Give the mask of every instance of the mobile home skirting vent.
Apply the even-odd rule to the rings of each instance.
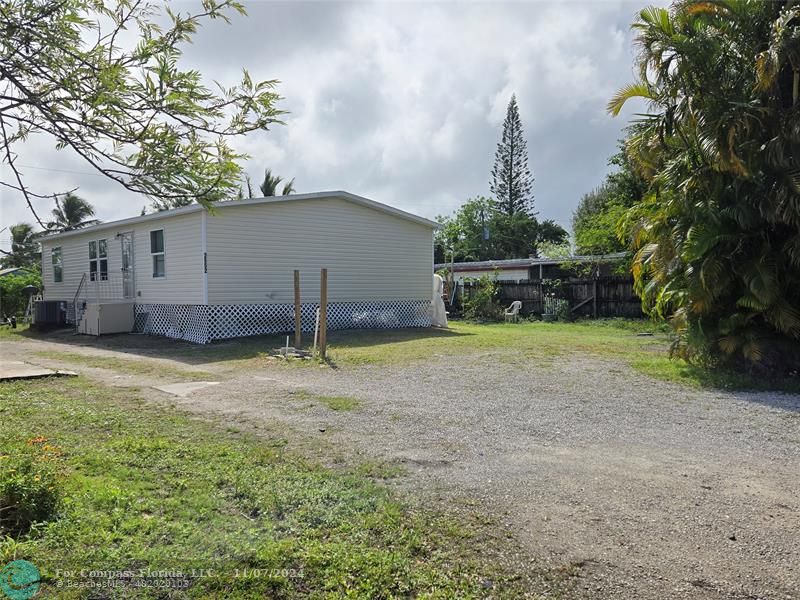
[[[137,304],[134,331],[180,339],[198,343],[206,343],[213,340],[273,333],[291,332],[294,328],[294,305],[290,304],[201,305]],[[431,327],[430,302],[418,300],[397,300],[336,303],[328,304],[328,329]],[[302,329],[308,332],[313,331],[318,303],[301,304]]]
[[[135,304],[134,332],[164,336],[203,344],[209,342],[208,331],[208,305],[158,304]]]

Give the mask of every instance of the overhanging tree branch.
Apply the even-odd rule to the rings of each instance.
[[[0,5],[0,113],[4,118],[3,148],[18,184],[2,184],[21,191],[32,211],[31,197],[45,196],[28,190],[20,173],[13,166],[14,148],[34,132],[52,137],[58,149],[71,151],[101,174],[129,190],[149,196],[159,208],[196,201],[206,204],[234,194],[242,177],[239,162],[245,156],[232,150],[227,140],[280,123],[279,95],[274,91],[278,81],[253,81],[245,70],[239,84],[212,92],[203,85],[199,73],[177,68],[184,44],[189,42],[204,20],[220,18],[229,21],[228,12],[245,13],[237,0],[203,0],[201,10],[194,14],[173,12],[166,3],[137,0],[50,0],[9,0]],[[120,31],[138,31],[140,41],[132,48],[117,47]],[[97,30],[95,40],[86,44],[87,31]],[[163,28],[157,22],[164,15],[171,25]]]
[[[22,193],[30,210],[37,222],[43,228],[47,227],[39,217],[34,208],[27,190],[23,183],[21,175],[14,163],[16,158],[11,152],[6,129],[5,121],[2,115],[0,115],[0,132],[2,133],[3,145],[5,152],[5,160],[12,171],[18,183],[19,189]]]

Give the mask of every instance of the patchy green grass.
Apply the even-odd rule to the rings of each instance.
[[[213,378],[213,374],[206,371],[178,369],[157,361],[139,358],[132,358],[126,359],[114,357],[83,354],[78,352],[58,351],[37,351],[35,355],[44,358],[55,360],[72,364],[111,370],[122,373],[174,379],[178,378],[192,380],[206,380]]]
[[[356,409],[359,405],[359,401],[355,398],[344,396],[317,396],[316,398],[331,410],[338,411],[350,411]]]
[[[789,377],[781,379],[759,377],[751,375],[745,372],[739,372],[727,369],[709,370],[696,365],[689,364],[679,359],[672,360],[661,355],[646,355],[630,357],[630,364],[636,370],[642,373],[661,380],[684,384],[694,387],[744,391],[781,391],[789,393],[800,393],[800,377]]]
[[[374,465],[347,474],[334,472],[309,463],[285,448],[285,439],[255,438],[142,403],[128,392],[92,385],[83,380],[48,380],[0,384],[0,449],[46,443],[60,465],[64,498],[59,516],[14,539],[0,536],[0,562],[23,558],[36,564],[43,575],[43,598],[107,597],[288,598],[390,598],[517,597],[535,591],[531,569],[512,577],[490,558],[503,542],[476,518],[454,518],[402,504],[370,478],[389,474],[385,468]],[[179,571],[187,576],[169,579],[178,590],[125,587],[112,591],[69,587],[107,582],[105,577],[64,576],[65,571]]]
[[[374,479],[391,479],[403,476],[408,471],[401,465],[384,461],[366,461],[358,465],[354,470],[356,474]]]
[[[800,392],[800,379],[796,377],[778,381],[767,381],[742,373],[723,370],[709,371],[669,357],[670,335],[666,326],[645,320],[619,319],[602,319],[565,323],[523,322],[516,324],[480,324],[452,321],[450,329],[353,330],[329,332],[328,364],[332,367],[366,365],[401,366],[439,356],[453,357],[463,355],[491,354],[494,361],[522,365],[534,360],[539,365],[555,365],[559,359],[567,355],[584,354],[622,361],[641,373],[654,378],[699,387],[744,390],[776,390]],[[285,341],[279,336],[260,336],[214,343],[204,346],[146,336],[112,336],[91,342],[95,346],[184,361],[190,368],[201,369],[207,365],[215,365],[215,371],[232,374],[257,368],[319,368],[318,361],[271,361],[266,359],[267,351],[281,346]],[[200,372],[192,375],[190,370],[186,378],[207,379],[207,374]],[[121,361],[117,366],[123,372],[132,363],[137,361]],[[148,368],[146,363],[139,368]]]
[[[567,323],[524,322],[516,324],[476,324],[454,321],[448,331],[437,330],[347,331],[330,333],[330,358],[332,365],[374,364],[379,365],[401,365],[435,356],[487,353],[493,354],[492,360],[523,364],[535,360],[537,365],[550,364],[567,355],[584,354],[623,361],[640,373],[657,379],[698,387],[734,390],[775,390],[799,393],[800,379],[767,380],[744,373],[721,369],[712,371],[669,357],[670,335],[666,326],[645,320],[605,319],[595,321],[589,320]]]
[[[21,336],[22,335],[29,330],[29,325],[22,323],[18,323],[17,328],[13,329],[8,325],[0,325],[0,339],[5,338],[9,339],[13,339],[17,336]]]
[[[334,396],[314,394],[306,390],[293,390],[290,395],[295,399],[305,401],[312,403],[319,403],[334,411],[351,411],[356,409],[361,403],[355,398],[347,396]]]

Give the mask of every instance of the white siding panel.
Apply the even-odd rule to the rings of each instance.
[[[293,269],[301,270],[301,294],[304,302],[319,301],[319,268],[326,267],[329,273],[329,301],[416,299],[430,299],[432,282],[432,228],[340,199],[309,200],[235,207],[230,206],[207,218],[208,268],[208,295],[210,304],[285,303],[293,301]]]
[[[203,302],[203,263],[200,232],[201,217],[199,212],[135,224],[74,235],[65,238],[45,241],[42,245],[44,300],[73,300],[83,274],[89,272],[89,240],[107,239],[110,280],[118,287],[121,299],[121,241],[115,237],[117,233],[134,232],[134,261],[136,302],[196,304]],[[166,278],[152,278],[152,260],[150,252],[150,230],[164,229]],[[53,276],[51,249],[60,246],[62,250],[64,275],[62,283],[54,283]]]
[[[89,273],[89,242],[105,239],[107,243],[108,261],[108,272],[111,278],[119,276],[121,265],[121,246],[119,241],[114,238],[116,232],[112,230],[102,230],[68,237],[60,240],[46,241],[42,242],[43,296],[45,300],[61,300],[72,301],[74,297],[81,279],[85,273]],[[56,283],[53,278],[52,249],[60,246],[62,250],[63,280],[61,283]]]
[[[134,231],[135,275],[136,301],[151,303],[203,304],[203,259],[201,243],[201,212],[137,224],[127,229]],[[150,246],[150,231],[164,229],[165,265],[165,277],[153,278],[152,258]]]

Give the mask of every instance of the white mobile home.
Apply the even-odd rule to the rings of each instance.
[[[86,333],[104,333],[98,314],[125,314],[129,305],[131,330],[205,343],[211,340],[292,330],[294,321],[293,270],[301,271],[303,329],[311,331],[320,296],[320,268],[328,268],[328,328],[430,326],[434,222],[347,192],[337,191],[222,202],[210,213],[197,204],[49,236],[42,240],[43,305],[61,305],[69,321]]]

